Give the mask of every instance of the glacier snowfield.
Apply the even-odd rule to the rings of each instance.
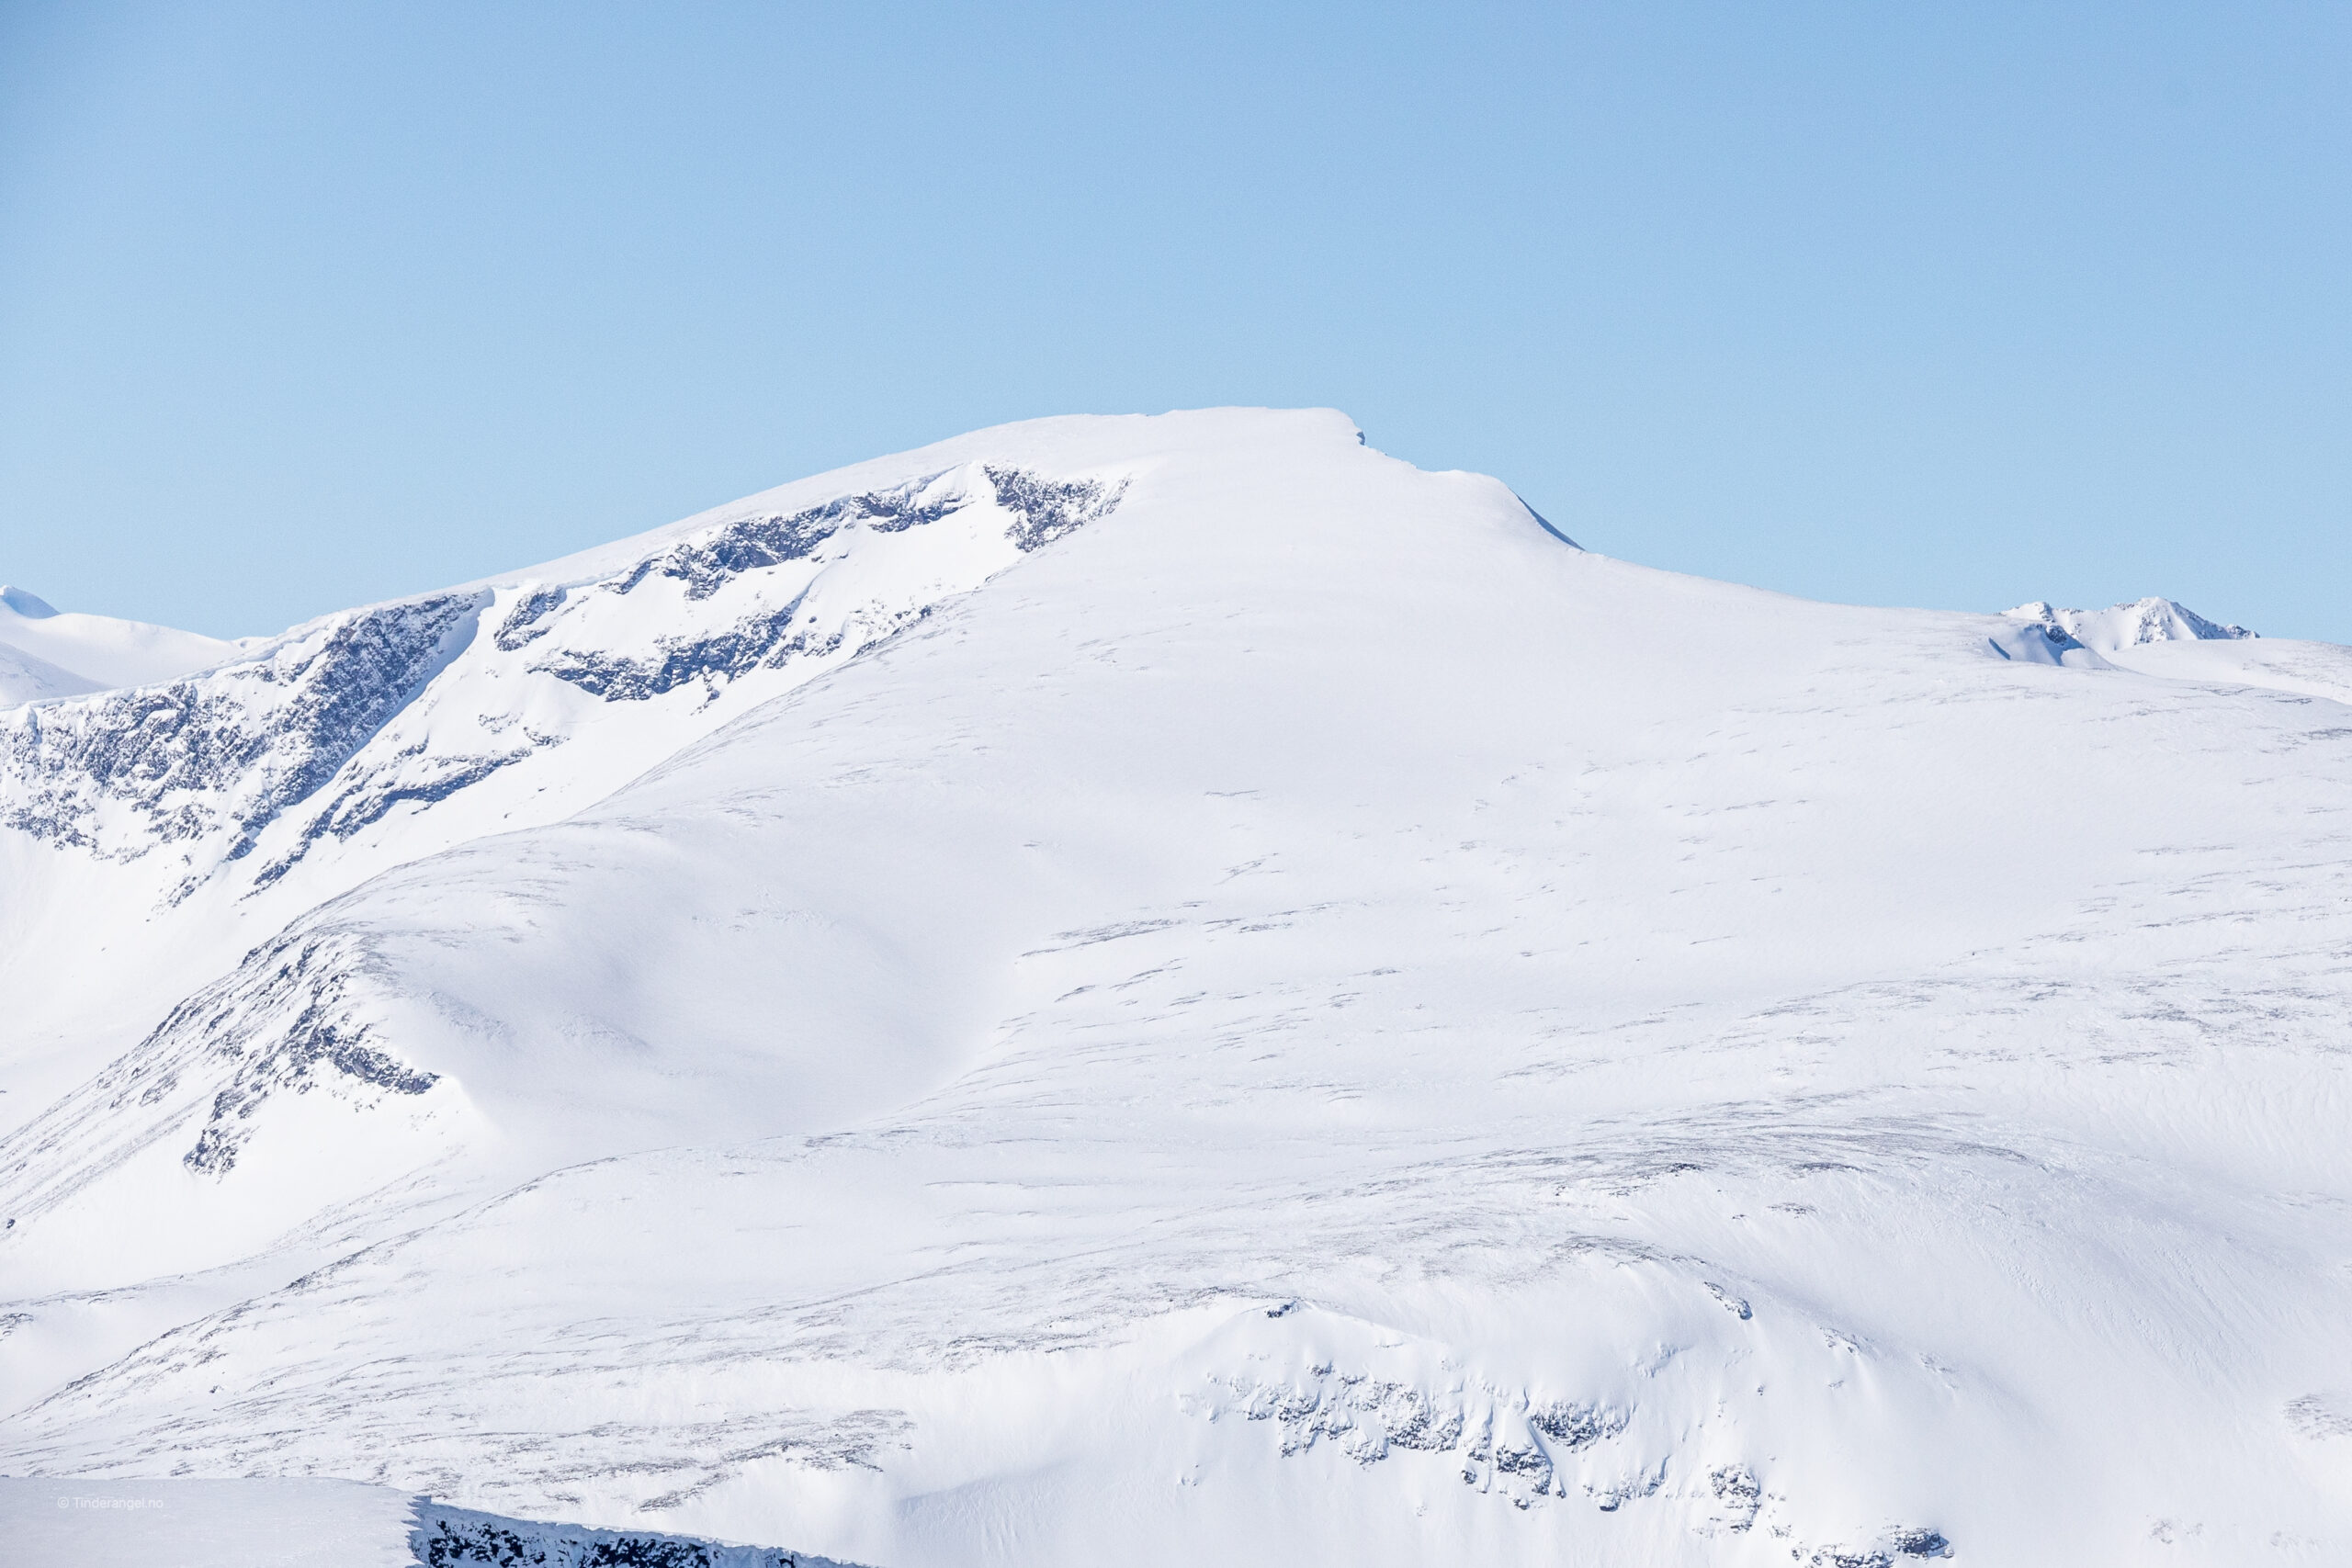
[[[2352,1549],[2352,649],[2254,637],[2168,603],[1983,615],[1820,605],[1580,551],[1493,479],[1403,465],[1332,412],[1214,412],[1014,424],[806,480],[580,557],[225,646],[50,609],[12,590],[1,636],[0,836],[0,1557],[32,1562],[426,1561],[424,1513],[581,1560],[949,1565],[1587,1563],[1736,1565],[2336,1563]]]

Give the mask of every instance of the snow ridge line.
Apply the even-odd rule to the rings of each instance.
[[[927,615],[942,597],[978,584],[915,581],[819,615],[804,586],[746,610],[739,584],[795,562],[818,570],[856,554],[867,538],[929,527],[980,506],[1001,515],[1003,537],[1019,555],[1035,551],[1116,510],[1127,488],[1125,479],[1057,479],[1013,467],[975,463],[790,513],[738,517],[667,544],[599,582],[526,588],[488,638],[476,635],[499,590],[454,592],[349,612],[292,632],[251,659],[158,685],[54,701],[0,715],[0,823],[51,845],[116,862],[136,861],[164,846],[211,841],[169,899],[180,901],[218,870],[251,854],[270,825],[332,787],[322,808],[253,876],[254,890],[275,885],[324,839],[349,840],[401,807],[429,808],[570,737],[526,722],[530,683],[509,682],[489,710],[458,716],[506,739],[485,750],[402,734],[377,742],[460,659],[469,667],[531,650],[537,654],[514,673],[557,680],[607,704],[648,702],[674,693],[703,705],[751,671],[852,657]],[[661,626],[650,647],[619,645],[596,613],[657,581],[680,584],[683,602],[646,604]]]

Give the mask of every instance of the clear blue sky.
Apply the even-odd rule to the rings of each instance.
[[[919,6],[116,3],[0,3],[0,574],[60,604],[235,635],[558,555],[796,476],[998,422],[1058,412],[1245,403],[1343,407],[1382,448],[1426,466],[1495,472],[1582,541],[1614,556],[1827,598],[1993,610],[2038,596],[2086,606],[2158,592],[2271,635],[2352,636],[2352,6],[2306,5]]]

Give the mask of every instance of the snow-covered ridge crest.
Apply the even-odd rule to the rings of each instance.
[[[254,658],[184,680],[28,708],[0,722],[0,823],[50,841],[118,859],[135,858],[164,844],[210,838],[220,860],[233,861],[251,852],[261,829],[313,794],[464,646],[484,597],[470,593],[431,596],[327,617],[282,637]]]
[[[2011,620],[2045,628],[2103,655],[2140,645],[2169,641],[2245,639],[2257,636],[2245,627],[2211,621],[2169,599],[2153,596],[2096,611],[2064,608],[2038,600],[2005,613]]]
[[[234,659],[244,645],[158,626],[85,613],[62,612],[25,589],[0,583],[0,708],[174,679]]]
[[[1022,554],[1053,541],[1114,508],[1124,489],[1096,480],[1057,482],[1008,468],[975,463],[884,490],[848,495],[791,514],[755,514],[722,524],[669,545],[580,593],[533,586],[501,624],[495,641],[510,653],[550,637],[554,639],[529,665],[606,701],[643,701],[693,684],[709,700],[719,685],[763,665],[778,669],[794,658],[867,645],[926,612],[932,601],[919,592],[846,603],[819,592],[820,579],[884,536],[933,527],[978,508],[961,539],[924,539],[943,556],[955,547],[992,557],[1001,543]],[[655,635],[650,647],[630,635],[645,618],[649,601],[655,614],[687,624],[680,632]]]
[[[626,566],[583,581],[538,581],[458,590],[331,615],[277,638],[240,661],[171,682],[43,704],[0,717],[0,824],[56,846],[126,862],[175,845],[190,867],[175,897],[257,852],[251,885],[269,886],[322,844],[353,840],[392,816],[415,817],[593,730],[598,756],[569,758],[562,784],[514,779],[496,803],[509,815],[526,797],[549,796],[533,815],[586,803],[739,711],[850,659],[1034,550],[1111,513],[1125,491],[1121,479],[1052,478],[1009,465],[976,460],[897,484],[845,494],[790,513],[751,511],[662,540]]]

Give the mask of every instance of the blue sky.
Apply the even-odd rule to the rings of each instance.
[[[2352,639],[2352,8],[2331,6],[726,6],[11,3],[0,7],[0,577],[75,607],[237,635],[550,557],[808,472],[1012,418],[1228,403],[1340,406],[1379,447],[1425,466],[1496,472],[1588,545],[1619,557],[1829,599],[1993,610],[2038,596],[2086,606],[2157,592],[2271,634]]]

